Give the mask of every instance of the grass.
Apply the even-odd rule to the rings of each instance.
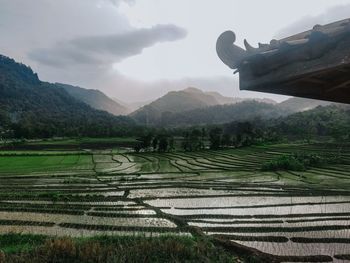
[[[70,138],[54,139],[42,140],[30,141],[25,144],[32,145],[74,145],[85,144],[106,143],[133,143],[137,142],[136,138],[134,137],[115,137],[107,138],[109,137],[103,138],[95,138],[86,137],[82,138]]]
[[[27,151],[21,150],[23,151],[0,151],[0,157],[5,156],[10,156],[8,157],[15,156],[47,156],[45,155],[54,156],[58,156],[77,155],[90,155],[90,153],[89,152],[79,151],[31,151],[25,150]]]
[[[11,234],[6,234],[4,235],[0,235],[0,251],[2,251],[7,254],[22,252],[27,252],[32,250],[33,248],[43,244],[47,240],[47,236],[37,235],[33,235]]]
[[[69,179],[65,179],[60,183],[65,184],[88,184],[92,183],[92,181],[87,179],[86,179],[70,178]]]
[[[92,159],[91,155],[82,154],[84,155],[77,154],[75,155],[67,154],[69,155],[39,155],[35,156],[31,155],[30,156],[18,154],[14,156],[0,156],[0,173],[21,173],[42,172],[50,170],[54,170],[58,171],[63,170],[72,170],[90,168],[92,167]]]
[[[306,169],[303,163],[293,155],[283,155],[273,159],[275,160],[268,161],[262,164],[262,168],[260,168],[264,171],[270,171],[287,170],[298,171],[302,171],[306,170]]]
[[[333,155],[310,153],[296,153],[292,154],[286,154],[279,156],[272,160],[266,162],[262,164],[262,171],[276,171],[280,170],[299,171],[304,171],[310,168],[315,167],[320,167],[331,164],[341,164],[342,160],[341,156],[337,155]]]
[[[61,263],[72,262],[76,263],[95,262],[156,262],[233,262],[241,262],[222,249],[214,246],[209,240],[201,240],[191,237],[162,236],[160,237],[145,237],[141,236],[125,237],[122,236],[116,237],[103,236],[91,238],[56,238],[54,239],[44,236],[9,234],[0,237],[0,262],[12,263],[13,262],[19,263],[23,262],[42,263],[50,262]]]

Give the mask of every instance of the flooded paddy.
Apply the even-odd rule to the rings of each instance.
[[[350,148],[342,147],[345,163],[310,169],[304,172],[262,172],[260,168],[262,163],[279,155],[302,150],[317,153],[333,151],[330,145],[281,145],[217,151],[207,151],[192,153],[119,153],[110,150],[85,153],[74,153],[67,156],[43,153],[37,158],[27,160],[25,155],[7,156],[0,156],[0,233],[29,233],[59,236],[126,235],[139,235],[155,236],[164,234],[191,235],[191,227],[198,227],[204,234],[244,245],[271,254],[284,257],[285,261],[305,261],[304,256],[322,256],[318,262],[344,262],[350,253]]]

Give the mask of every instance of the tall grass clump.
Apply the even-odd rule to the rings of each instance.
[[[212,243],[206,240],[199,240],[192,237],[178,237],[174,236],[154,237],[139,237],[135,236],[131,237],[109,237],[105,236],[85,239],[60,238],[54,239],[47,239],[45,243],[32,250],[27,252],[11,253],[4,253],[0,254],[0,263],[25,263],[29,262],[34,263],[45,263],[49,262],[60,263],[90,263],[145,262],[159,263],[164,262],[214,262],[231,263],[238,262],[235,257],[220,248],[215,247]]]
[[[342,163],[342,157],[339,155],[321,155],[314,153],[295,153],[293,154],[282,155],[272,160],[266,162],[262,164],[261,170],[266,171],[291,170],[289,171],[304,171],[310,168],[315,167],[320,167],[325,165]]]
[[[41,235],[19,234],[15,234],[12,233],[8,234],[0,235],[0,262],[2,263],[1,259],[4,259],[6,253],[21,252],[25,252],[29,251],[35,247],[44,243],[47,238],[46,236]]]

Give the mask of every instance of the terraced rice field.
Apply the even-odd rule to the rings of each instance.
[[[114,150],[71,152],[69,154],[60,152],[17,152],[15,156],[5,152],[0,152],[0,233],[14,232],[63,236],[83,236],[125,234],[132,235],[141,233],[154,236],[163,234],[196,235],[200,233],[231,242],[234,247],[238,244],[257,249],[265,253],[272,254],[282,262],[343,262],[350,258],[350,146],[337,147],[333,145],[315,144],[311,145],[282,145],[215,151],[207,151],[191,153],[120,153]],[[345,163],[310,169],[304,172],[260,172],[261,164],[282,154],[301,151],[320,153],[341,152]]]

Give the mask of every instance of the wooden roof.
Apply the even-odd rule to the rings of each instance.
[[[234,33],[229,31],[223,33],[219,38],[217,44],[217,52],[222,61],[231,68],[239,72],[240,78],[240,89],[309,98],[325,100],[346,103],[350,103],[350,19],[347,19],[323,26],[317,25],[311,30],[280,40],[272,40],[270,44],[259,44],[259,48],[253,48],[245,41],[246,50],[234,45],[235,37]]]

